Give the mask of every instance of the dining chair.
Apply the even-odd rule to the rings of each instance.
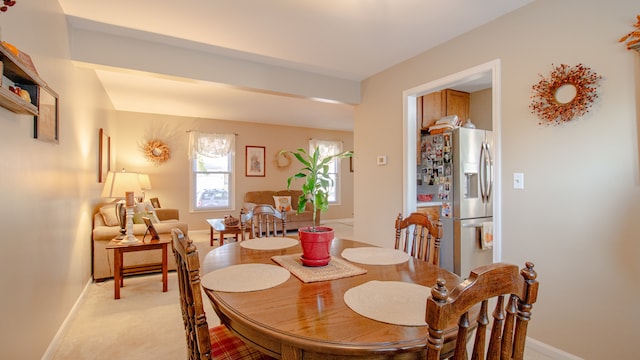
[[[244,240],[248,228],[250,240],[256,237],[286,236],[286,211],[280,211],[268,204],[257,204],[252,210],[246,211],[243,208],[240,215],[242,240]]]
[[[442,224],[440,221],[432,222],[425,213],[415,212],[403,219],[401,212],[396,219],[395,224],[395,249],[406,252],[415,258],[429,262],[437,266],[440,264],[440,243],[443,231]]]
[[[537,276],[532,262],[527,262],[521,271],[516,265],[501,263],[485,265],[472,270],[468,279],[459,284],[449,293],[444,280],[438,279],[436,284],[431,290],[431,295],[427,300],[425,319],[429,329],[427,340],[427,360],[440,360],[445,329],[457,323],[457,335],[453,358],[458,359],[467,359],[467,339],[472,335],[471,328],[476,327],[471,358],[476,359],[523,359],[527,328],[531,315],[532,305],[537,301],[538,285]],[[488,312],[490,300],[491,304],[495,304],[491,321]],[[470,314],[472,309],[479,310],[475,319],[470,319]],[[489,336],[487,344],[487,330]]]
[[[246,345],[241,339],[237,337],[223,324],[210,328],[208,326],[202,300],[202,292],[200,282],[200,266],[197,248],[191,239],[185,236],[180,229],[175,228],[171,230],[173,245],[173,250],[176,260],[181,309],[185,328],[188,352],[188,359],[192,360],[209,359],[273,359]]]

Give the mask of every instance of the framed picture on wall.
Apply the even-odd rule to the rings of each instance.
[[[265,146],[246,146],[246,171],[245,175],[248,177],[265,177]]]
[[[103,183],[106,179],[108,171],[110,171],[110,137],[105,133],[104,129],[100,128],[99,131],[99,158],[98,160],[99,164],[98,173],[98,177],[99,183]]]
[[[59,143],[59,124],[58,101],[58,95],[52,90],[46,87],[38,87],[37,91],[38,93],[38,115],[34,117],[34,138],[39,140],[56,143]]]

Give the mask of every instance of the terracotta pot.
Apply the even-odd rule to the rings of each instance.
[[[330,251],[331,243],[334,237],[334,229],[327,227],[316,227],[316,231],[312,231],[312,227],[299,228],[299,239],[303,250],[303,254],[301,260],[304,266],[324,266],[328,264],[330,260]]]

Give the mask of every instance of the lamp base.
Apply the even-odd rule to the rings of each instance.
[[[131,235],[126,235],[120,242],[120,244],[135,244],[140,242],[135,236]]]

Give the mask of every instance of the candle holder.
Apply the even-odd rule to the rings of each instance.
[[[131,244],[138,243],[139,241],[133,234],[133,206],[126,206],[126,234],[122,240],[119,242],[122,244]]]

